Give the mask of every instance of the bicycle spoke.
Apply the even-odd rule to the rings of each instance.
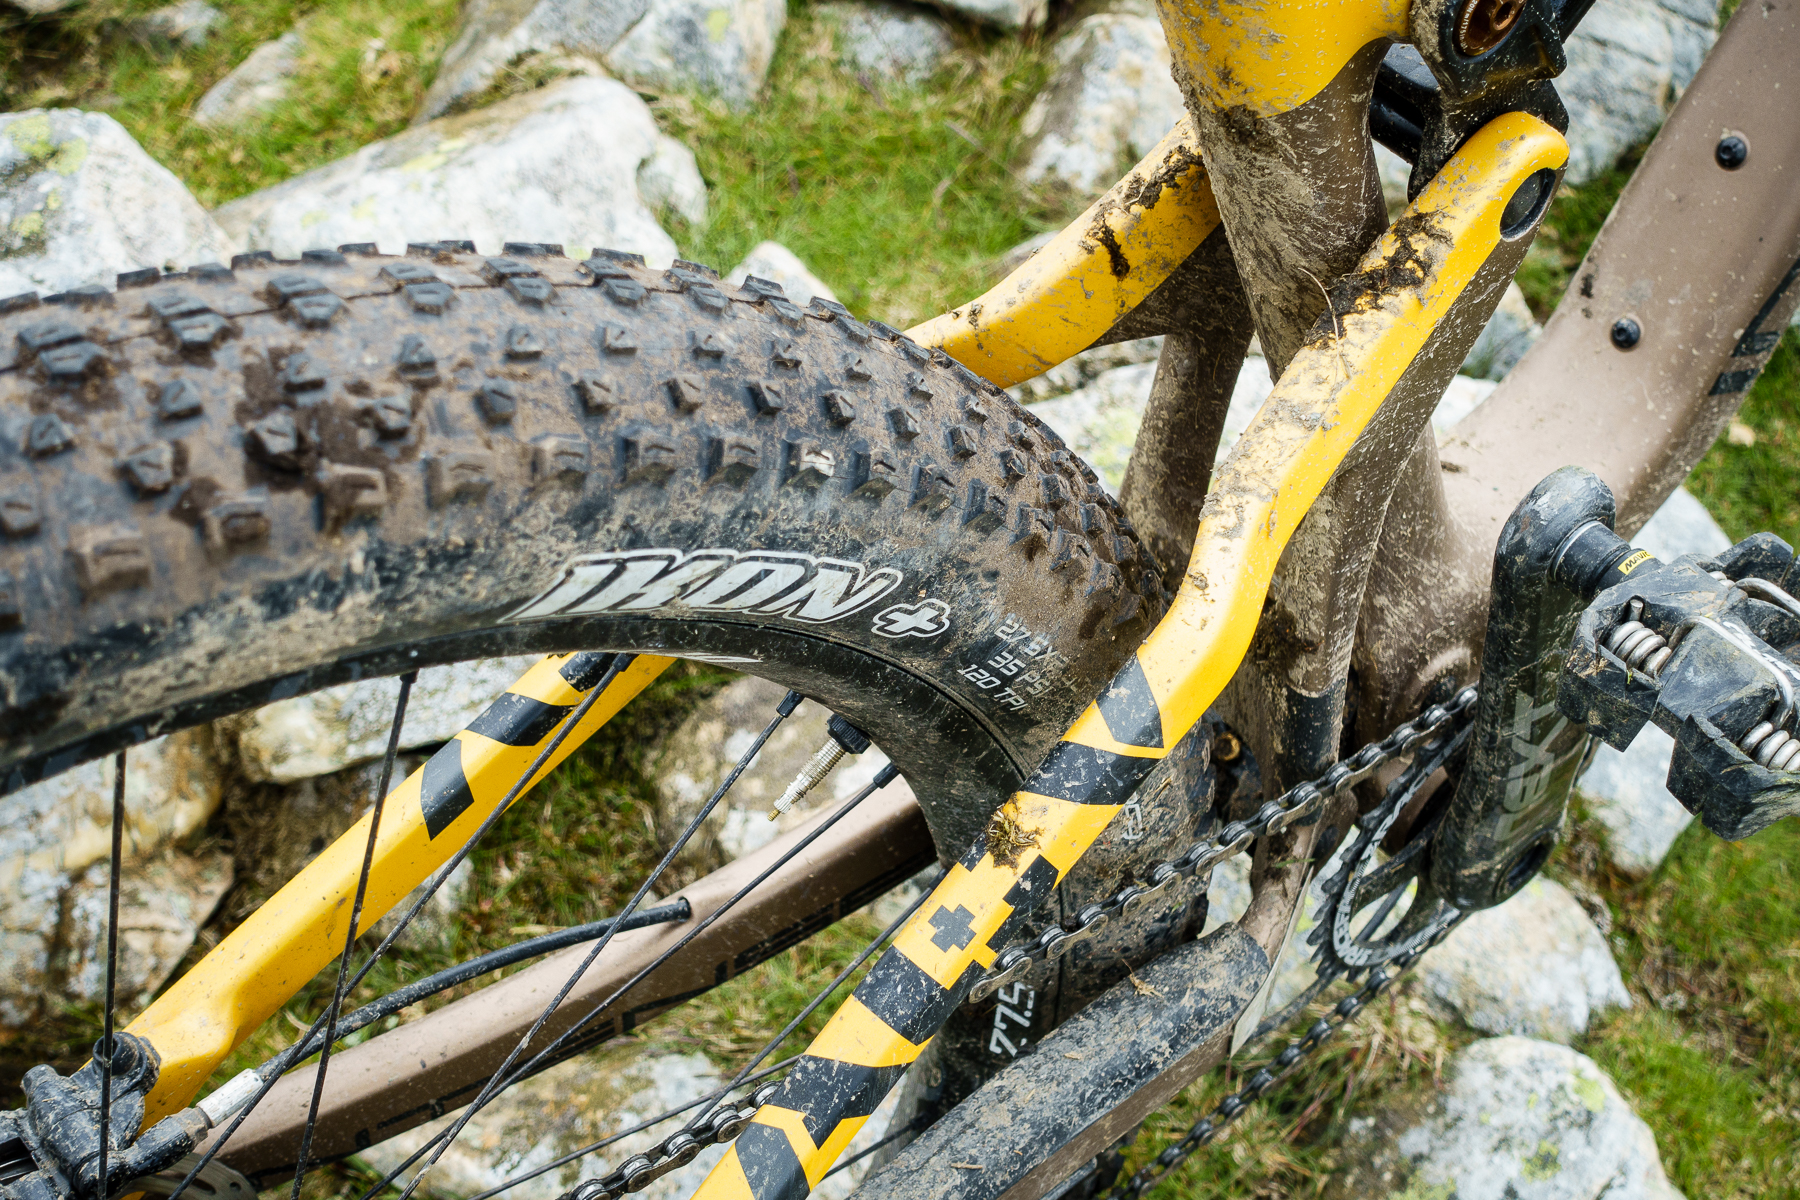
[[[774,1037],[757,1054],[728,1086],[728,1091],[742,1084],[750,1073],[790,1036],[857,970],[911,918],[929,897],[937,882],[936,878],[907,907],[898,917],[873,940]],[[716,1109],[715,1103],[689,1121],[689,1128],[694,1128]]]
[[[727,1096],[743,1086],[759,1082],[790,1064],[792,1057],[758,1071],[759,1066],[821,1005],[916,913],[931,893],[928,885],[915,900],[822,989],[783,1030],[772,1039],[726,1084],[654,1117],[510,1179],[470,1200],[484,1200],[556,1168],[579,1159],[689,1110],[704,1105],[700,1112],[686,1123],[690,1130],[705,1122]],[[422,1146],[412,1161],[428,1148]]]
[[[856,1163],[897,1140],[926,1127],[928,1123],[923,1117],[915,1119],[898,1130],[890,1132],[873,1144],[844,1159],[829,1170],[821,1177],[821,1181],[849,1168]]]
[[[398,749],[402,726],[411,691],[419,673],[414,669],[400,676],[400,687],[393,720],[371,811],[370,827],[351,908],[344,950],[341,956],[334,992],[327,1009],[325,1026],[306,1123],[303,1130],[291,1195],[293,1200],[300,1200],[333,1044],[338,1036],[338,1017],[347,992],[349,970],[378,841],[381,819]]]
[[[899,776],[899,771],[890,763],[882,768],[871,783],[858,792],[755,878],[739,890],[680,939],[585,1014],[548,1045],[501,1082],[495,1092],[501,1091],[549,1064],[545,1061],[618,1000],[673,957],[769,878],[791,861],[860,804]],[[371,1200],[417,1159],[417,1153],[363,1193],[357,1200]],[[472,1114],[467,1109],[453,1132],[458,1132]],[[439,1145],[439,1154],[446,1147],[445,1143]],[[414,1178],[415,1185],[424,1172]]]
[[[788,1068],[799,1055],[774,1063],[754,1074],[700,1095],[683,1104],[646,1119],[637,1124],[570,1152],[552,1161],[515,1176],[488,1190],[472,1196],[467,1200],[487,1200],[543,1174],[605,1148],[635,1134],[663,1123],[701,1104],[711,1104],[723,1098],[736,1088],[751,1083],[758,1083]]]
[[[612,993],[608,998],[592,1008],[578,1021],[507,1080],[507,1085],[527,1076],[545,1059],[632,989],[728,912],[765,881],[803,851],[862,802],[898,777],[899,771],[890,764],[882,769],[875,779],[754,879],[742,888],[679,940]]]
[[[527,939],[409,983],[341,1018],[338,1035],[340,1040],[413,1004],[471,980],[534,957],[598,938],[616,924],[625,931],[692,919],[692,909],[686,899],[642,911],[623,921],[610,918]],[[311,1029],[295,1061],[302,1061],[318,1050],[318,1034]]]
[[[468,855],[509,809],[512,803],[585,718],[592,707],[637,656],[630,654],[615,654],[599,680],[571,713],[565,718],[555,734],[468,840],[420,887],[417,899],[379,944],[351,982],[351,989],[358,985]],[[317,1036],[324,1025],[323,1013],[294,1045],[255,1071],[261,1082],[252,1097],[235,1113],[225,1131],[212,1142],[166,1200],[181,1200],[185,1193],[289,1068],[301,1060],[298,1052]]]
[[[115,781],[112,810],[111,859],[109,867],[108,918],[104,998],[104,1031],[101,1048],[101,1080],[97,1188],[102,1200],[111,1193],[107,1185],[109,1164],[110,1122],[116,1009],[117,938],[121,885],[121,866],[125,813],[126,751],[120,750],[115,757]]]
[[[616,930],[616,924],[590,950],[513,1049],[452,1127],[447,1137],[403,1191],[400,1200],[408,1200],[418,1183],[454,1141],[471,1118],[502,1088],[512,1081],[495,1086],[523,1053],[586,972],[610,943]],[[796,709],[803,698],[791,690],[777,707],[776,715],[740,758],[706,803],[696,814],[658,864],[639,886],[620,914],[620,921],[628,919],[742,774],[781,724]]]

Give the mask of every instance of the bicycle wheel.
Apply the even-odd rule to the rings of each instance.
[[[484,259],[467,243],[429,243],[397,258],[350,246],[283,264],[258,254],[164,278],[152,270],[120,277],[120,289],[0,302],[0,389],[15,449],[0,481],[6,543],[0,705],[8,789],[159,733],[330,684],[485,655],[539,651],[651,652],[726,661],[816,698],[875,739],[913,786],[940,859],[957,856],[1162,611],[1159,575],[1114,502],[1051,431],[949,358],[819,300],[804,312],[758,280],[733,290],[693,263],[651,272],[634,256],[601,252],[578,264],[553,247],[517,245]]]

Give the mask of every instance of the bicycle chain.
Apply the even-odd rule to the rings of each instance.
[[[1184,853],[1149,870],[1147,884],[1126,886],[1106,904],[1089,905],[1077,915],[1078,927],[1073,932],[1054,924],[1029,942],[1006,947],[996,958],[994,970],[977,982],[968,998],[980,1001],[1036,963],[1055,958],[1099,933],[1116,915],[1131,914],[1181,880],[1203,873],[1247,848],[1257,838],[1280,832],[1301,820],[1318,814],[1327,802],[1384,765],[1444,730],[1473,705],[1477,689],[1469,686],[1446,704],[1430,706],[1417,718],[1333,766],[1316,781],[1300,784],[1261,806],[1249,820],[1229,823],[1216,835],[1196,842]],[[698,1128],[686,1127],[646,1151],[627,1159],[605,1176],[580,1182],[558,1200],[617,1200],[692,1162],[705,1147],[731,1141],[781,1086],[777,1080],[758,1087],[741,1106],[723,1105]],[[1385,970],[1376,970],[1358,993],[1340,1002],[1333,1012],[1341,1017],[1335,1024],[1320,1018],[1301,1041],[1290,1045],[1272,1062],[1283,1069],[1281,1076],[1259,1068],[1243,1089],[1222,1101],[1212,1117],[1202,1118],[1182,1141],[1164,1151],[1116,1195],[1121,1200],[1134,1197],[1213,1137],[1311,1050],[1326,1040],[1392,980]],[[1427,947],[1394,961],[1410,966]],[[1168,1164],[1140,1182],[1140,1178],[1166,1160]]]
[[[729,1142],[737,1136],[761,1107],[773,1099],[782,1084],[777,1080],[761,1085],[740,1105],[722,1104],[699,1129],[687,1126],[646,1151],[627,1159],[606,1175],[581,1182],[561,1196],[558,1200],[614,1200],[642,1189],[663,1176],[688,1165],[708,1146]]]
[[[1241,1088],[1222,1099],[1211,1112],[1197,1120],[1179,1140],[1167,1146],[1128,1179],[1097,1194],[1096,1200],[1136,1200],[1200,1149],[1212,1143],[1266,1091],[1295,1073],[1310,1055],[1352,1021],[1360,1012],[1460,924],[1466,914],[1455,913],[1433,930],[1419,944],[1372,969],[1360,988],[1335,1004],[1327,1017],[1317,1018],[1302,1037],[1289,1043],[1278,1055],[1254,1070]],[[1447,705],[1429,710],[1379,744],[1364,747],[1351,761],[1366,756],[1372,748],[1386,749],[1397,735],[1405,735],[1411,747],[1448,728],[1473,705],[1477,691],[1469,686]],[[1333,980],[1360,973],[1357,966],[1341,963],[1327,969],[1307,995],[1312,995]],[[1257,1029],[1254,1042],[1275,1031],[1267,1026]],[[1389,813],[1378,823],[1383,832],[1394,814]],[[1304,1006],[1298,1003],[1282,1015],[1295,1014]],[[1384,762],[1397,756],[1397,751],[1385,755]]]
[[[1338,1001],[1328,1017],[1317,1018],[1301,1039],[1291,1042],[1273,1059],[1255,1070],[1241,1089],[1222,1099],[1212,1112],[1196,1121],[1180,1140],[1168,1146],[1129,1179],[1100,1194],[1097,1200],[1136,1200],[1198,1150],[1212,1142],[1270,1088],[1295,1073],[1306,1058],[1357,1017],[1368,1002],[1378,997],[1464,919],[1460,916],[1446,924],[1427,943],[1391,961],[1392,972],[1385,966],[1374,969],[1357,992]]]
[[[1280,797],[1263,804],[1249,820],[1228,823],[1216,835],[1194,842],[1184,853],[1147,871],[1148,884],[1127,885],[1105,903],[1088,905],[1077,914],[1073,931],[1054,923],[1030,941],[1009,946],[998,953],[993,968],[974,985],[969,1000],[980,1001],[1021,976],[1033,965],[1063,956],[1071,948],[1099,934],[1117,916],[1129,916],[1179,881],[1204,873],[1246,849],[1255,839],[1283,831],[1300,820],[1316,816],[1327,802],[1393,760],[1449,727],[1473,705],[1478,692],[1470,685],[1445,704],[1431,706],[1413,720],[1398,727],[1382,741],[1368,744],[1327,770],[1318,780],[1299,784]]]

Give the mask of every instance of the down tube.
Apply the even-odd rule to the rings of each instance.
[[[146,1125],[188,1104],[225,1056],[341,952],[372,817],[365,815],[221,942],[131,1024],[126,1031],[149,1039],[163,1060],[146,1108]],[[539,661],[466,728],[388,794],[362,917],[363,932],[459,850],[526,771],[566,717],[599,683],[617,656],[602,654],[551,655]],[[531,782],[534,786],[664,671],[674,659],[640,654],[623,668]]]
[[[1008,799],[985,838],[962,858],[790,1071],[779,1094],[756,1114],[697,1194],[698,1200],[797,1200],[814,1186],[1033,909],[1044,900],[1123,805],[1133,788],[1199,718],[1230,678],[1250,642],[1277,559],[1299,522],[1437,324],[1501,242],[1501,211],[1532,174],[1564,165],[1568,145],[1551,127],[1523,113],[1500,117],[1474,136],[1360,263],[1370,289],[1316,329],[1235,447],[1203,512],[1192,559],[1170,612],[1019,792]]]

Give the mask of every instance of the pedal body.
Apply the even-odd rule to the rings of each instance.
[[[1647,722],[1653,722],[1675,739],[1668,789],[1716,835],[1737,841],[1800,809],[1800,703],[1800,665],[1800,607],[1783,586],[1795,564],[1793,549],[1771,533],[1745,539],[1714,559],[1685,556],[1667,564],[1643,554],[1626,576],[1601,588],[1580,616],[1557,698],[1567,718],[1619,749],[1627,747]]]
[[[1432,850],[1431,880],[1450,903],[1467,911],[1497,905],[1527,883],[1550,854],[1591,733],[1622,750],[1652,721],[1676,739],[1668,787],[1714,834],[1739,840],[1800,809],[1800,603],[1786,590],[1799,570],[1792,548],[1773,534],[1757,534],[1712,560],[1689,555],[1666,564],[1613,533],[1613,495],[1593,473],[1569,466],[1545,478],[1510,516],[1497,545],[1476,722],[1468,755]]]

